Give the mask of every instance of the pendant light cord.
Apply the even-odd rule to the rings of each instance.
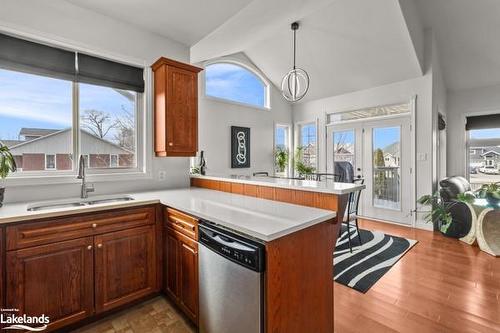
[[[293,68],[295,71],[296,67],[296,29],[294,29],[293,32],[294,36],[293,37]]]

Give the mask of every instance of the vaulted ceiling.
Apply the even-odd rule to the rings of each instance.
[[[498,35],[500,28],[500,0],[415,0],[424,26],[433,30],[437,41],[444,78],[449,90],[456,90],[476,88],[500,84],[500,39]]]
[[[297,65],[307,70],[311,77],[311,87],[306,100],[315,99],[359,90],[421,76],[423,72],[423,28],[430,28],[434,31],[447,88],[454,90],[500,84],[500,41],[495,34],[500,28],[500,0],[266,0],[65,0],[74,4],[178,41],[190,47],[191,61],[195,63],[240,52],[245,53],[267,76],[276,86],[280,86],[283,75],[292,67],[292,51],[290,23],[297,20],[302,24],[297,34],[298,42]]]

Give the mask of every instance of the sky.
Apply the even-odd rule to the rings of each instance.
[[[20,128],[25,127],[60,129],[71,127],[72,119],[72,82],[0,69],[0,139],[17,139]],[[80,110],[95,109],[107,112],[113,117],[123,114],[122,107],[133,111],[133,103],[113,89],[85,84],[80,84]]]
[[[381,128],[373,128],[373,145],[374,149],[383,149],[388,146],[392,144],[400,141],[400,127],[385,127]]]
[[[495,128],[497,129],[490,129],[474,130],[469,130],[470,138],[475,139],[485,139],[496,138],[500,138],[500,128]]]
[[[264,107],[265,103],[265,87],[260,79],[248,70],[236,65],[227,63],[217,63],[206,67],[205,71],[206,83],[206,95],[227,99],[247,104]]]

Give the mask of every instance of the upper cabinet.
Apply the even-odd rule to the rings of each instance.
[[[155,93],[155,152],[156,156],[195,156],[198,148],[198,80],[197,75],[202,69],[197,67],[172,60],[162,57],[151,66],[154,73]]]

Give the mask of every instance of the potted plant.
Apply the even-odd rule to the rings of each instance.
[[[275,152],[275,164],[277,171],[277,172],[284,173],[288,164],[289,158],[289,153],[287,149],[279,147]]]
[[[450,208],[458,202],[470,203],[476,198],[470,193],[459,194],[456,201],[452,201],[446,202],[441,199],[439,192],[435,192],[434,194],[430,195],[425,195],[421,197],[416,201],[423,206],[430,206],[431,208],[424,217],[425,222],[432,222],[437,224],[439,229],[442,233],[446,235],[449,228],[453,220],[450,212]]]
[[[10,172],[15,172],[17,168],[14,158],[11,153],[7,146],[0,144],[0,208],[3,204],[5,189],[4,183],[6,178]]]
[[[300,176],[306,175],[314,173],[315,169],[315,168],[306,164],[303,159],[304,151],[305,147],[301,146],[300,146],[296,148],[295,157],[295,168]]]
[[[484,184],[477,192],[477,197],[486,199],[490,205],[495,206],[499,205],[500,203],[500,183],[494,183],[490,184]]]

